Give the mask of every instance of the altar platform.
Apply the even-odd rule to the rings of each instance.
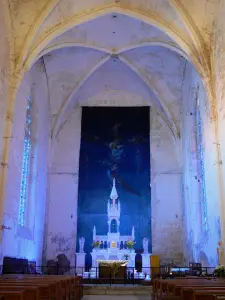
[[[95,285],[84,285],[84,295],[146,295],[150,296],[152,293],[152,287],[148,286],[132,285],[123,286],[121,285],[110,285],[112,286],[106,285],[97,286]]]
[[[123,268],[121,272],[119,272],[114,276],[112,276],[112,274],[108,269],[108,272],[104,273],[104,277],[103,274],[98,274],[100,273],[98,268],[93,268],[88,272],[83,272],[83,274],[77,274],[79,275],[83,278],[82,281],[83,284],[100,285],[125,285],[123,286],[132,285],[147,285],[147,286],[151,285],[151,277],[147,274],[145,274],[150,272],[149,271],[145,273],[142,272],[138,272],[133,268],[127,268],[125,273]]]

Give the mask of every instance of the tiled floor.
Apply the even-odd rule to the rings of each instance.
[[[83,300],[151,300],[151,297],[149,296],[131,295],[124,296],[112,295],[113,296],[107,295],[89,295],[91,296],[85,295],[87,296],[84,296]]]

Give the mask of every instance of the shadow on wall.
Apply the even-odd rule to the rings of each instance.
[[[66,272],[70,270],[70,262],[65,254],[59,254],[57,257],[57,261],[51,260],[47,261],[47,268],[46,273],[49,275],[62,275],[66,273]]]
[[[202,266],[205,267],[210,267],[210,265],[207,257],[205,253],[206,252],[201,251],[199,254],[198,262],[201,263]]]

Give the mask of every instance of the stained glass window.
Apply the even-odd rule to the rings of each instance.
[[[203,132],[201,116],[200,112],[200,108],[198,106],[197,111],[197,123],[198,143],[199,163],[199,164],[200,186],[201,184],[200,193],[202,208],[202,222],[203,230],[206,231],[208,230],[207,209],[207,202],[205,186],[205,175],[204,160],[203,141]]]
[[[24,150],[23,154],[22,171],[21,177],[20,194],[19,215],[18,224],[24,227],[25,225],[25,217],[26,207],[28,195],[28,190],[29,174],[30,164],[31,144],[31,108],[32,106],[31,99],[29,96],[28,100],[26,118],[25,132],[24,143]]]

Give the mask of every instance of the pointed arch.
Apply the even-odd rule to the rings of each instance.
[[[144,41],[127,45],[122,48],[118,49],[118,51],[116,51],[116,54],[120,54],[127,51],[138,48],[145,47],[151,47],[158,46],[170,49],[172,51],[173,51],[182,56],[189,61],[190,59],[186,53],[180,48],[175,44],[166,42],[165,41],[155,40],[151,40],[147,41]]]
[[[138,75],[145,84],[151,89],[158,100],[166,115],[169,121],[171,128],[171,130],[173,133],[175,140],[179,140],[179,133],[172,117],[167,107],[161,97],[158,91],[147,79],[141,71],[136,68],[133,64],[121,55],[119,55],[118,58],[125,64],[134,72]]]
[[[160,19],[156,15],[147,13],[137,9],[133,9],[119,6],[114,4],[109,5],[101,7],[72,17],[68,20],[55,26],[52,30],[47,33],[36,47],[30,52],[25,49],[22,54],[23,58],[23,65],[21,71],[22,78],[23,75],[32,65],[35,62],[36,58],[44,49],[50,42],[60,35],[76,26],[83,24],[88,21],[90,21],[109,14],[114,13],[122,14],[128,16],[146,23],[158,28],[167,34],[170,38],[174,40],[186,55],[196,68],[203,82],[207,92],[211,111],[213,115],[213,110],[214,94],[213,90],[212,77],[209,71],[210,69],[207,63],[202,63],[200,57],[203,51],[202,47],[196,51],[196,47],[187,43],[179,33],[174,30],[171,26],[164,21]],[[192,35],[192,30],[189,34]]]
[[[76,85],[74,89],[70,95],[63,103],[60,108],[53,125],[51,133],[51,137],[55,137],[62,120],[65,112],[69,104],[70,104],[74,97],[77,92],[94,72],[103,65],[109,60],[111,56],[107,55],[106,55],[92,68],[87,73]]]
[[[173,8],[182,21],[185,27],[188,32],[197,52],[199,51],[199,49],[203,50],[202,55],[203,56],[199,55],[200,60],[202,60],[202,63],[207,67],[209,66],[207,60],[207,55],[205,55],[205,51],[204,42],[202,37],[198,28],[191,17],[187,11],[185,7],[180,1],[174,0],[170,0],[170,3]]]
[[[52,129],[52,133],[51,135],[53,139],[56,137],[64,117],[64,115],[71,102],[72,102],[75,96],[84,84],[97,70],[109,60],[111,56],[107,55],[99,61],[79,82],[75,87],[69,97],[64,101],[57,114],[57,116],[53,125]],[[152,85],[138,69],[131,63],[121,55],[117,57],[124,63],[128,66],[128,68],[138,75],[138,76],[147,86],[154,94],[159,102],[164,111],[168,121],[167,124],[173,136],[174,141],[176,144],[179,140],[179,133],[175,123],[169,111],[156,88],[152,86]]]
[[[92,49],[103,52],[106,54],[112,55],[114,53],[108,49],[95,44],[91,43],[83,42],[85,43],[78,42],[80,43],[74,42],[62,42],[64,43],[59,43],[52,45],[51,46],[44,49],[36,58],[36,60],[37,60],[43,56],[55,50],[58,50],[64,48],[76,47],[80,47]]]
[[[85,14],[77,15],[71,18],[66,22],[63,23],[56,26],[47,34],[45,36],[33,51],[28,55],[28,53],[24,53],[24,56],[26,56],[25,63],[25,68],[29,68],[33,63],[35,59],[42,50],[53,40],[60,35],[76,26],[83,24],[88,21],[90,21],[109,14],[114,13],[122,14],[128,16],[146,23],[158,28],[164,32],[179,45],[180,48],[187,54],[190,59],[196,66],[200,67],[199,59],[196,57],[196,53],[179,34],[166,23],[162,20],[158,19],[155,15],[151,14],[142,12],[144,11],[129,9],[131,8],[125,8],[118,6],[112,5],[110,6],[106,6],[90,11]],[[202,71],[204,74],[204,70],[202,70]]]
[[[49,15],[60,1],[61,0],[48,0],[42,11],[38,16],[36,20],[34,21],[27,34],[25,40],[23,44],[23,47],[21,51],[21,54],[18,60],[16,69],[18,73],[18,71],[22,68],[26,58],[26,55],[23,54],[29,53],[32,43],[35,37],[40,29],[41,26]]]
[[[186,59],[189,60],[189,58],[186,53],[175,44],[162,41],[158,40],[151,40],[147,41],[144,41],[127,45],[121,48],[115,49],[117,50],[112,50],[92,43],[84,42],[85,43],[77,42],[68,42],[58,43],[50,46],[46,48],[36,57],[35,61],[36,61],[43,56],[55,50],[58,50],[64,48],[77,47],[81,47],[88,48],[103,52],[108,54],[111,55],[115,54],[118,55],[124,52],[134,49],[144,47],[151,47],[158,46],[170,49],[172,51],[173,51],[182,56]]]

